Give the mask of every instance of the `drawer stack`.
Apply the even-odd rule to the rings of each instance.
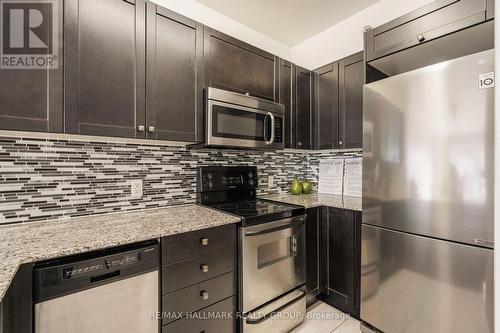
[[[225,226],[201,230],[162,238],[162,311],[164,315],[162,319],[162,333],[177,332],[189,333],[236,332],[236,322],[235,313],[236,309],[237,271],[237,257],[236,253],[237,237],[236,227],[234,224]]]

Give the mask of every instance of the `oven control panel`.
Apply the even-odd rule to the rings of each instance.
[[[256,189],[258,184],[257,173],[256,167],[246,166],[244,167],[200,167],[198,170],[198,192],[226,191]]]

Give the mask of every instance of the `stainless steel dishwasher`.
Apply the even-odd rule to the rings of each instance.
[[[139,246],[110,252],[102,251],[92,257],[67,259],[49,262],[34,268],[34,319],[35,333],[98,333],[151,332],[159,333],[159,322],[156,318],[159,307],[159,246],[155,243],[147,243]]]

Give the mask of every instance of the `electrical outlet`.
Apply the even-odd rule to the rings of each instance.
[[[274,188],[274,177],[271,175],[269,175],[268,178],[268,187],[272,188],[273,186]]]
[[[141,179],[136,179],[138,180],[131,180],[130,184],[131,188],[131,197],[134,198],[141,198],[143,195],[143,184]]]

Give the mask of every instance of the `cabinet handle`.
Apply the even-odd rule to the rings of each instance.
[[[417,36],[417,40],[420,42],[426,41],[425,40],[425,39],[424,35],[420,34]]]
[[[200,292],[200,295],[203,300],[207,300],[209,297],[208,292],[204,290]]]
[[[155,127],[153,126],[149,126],[148,128],[148,132],[153,133],[155,132]]]
[[[302,142],[297,142],[297,146],[302,146]]]
[[[141,125],[140,124],[137,128],[137,131],[140,132],[144,132],[145,130],[145,126]]]
[[[203,263],[200,267],[200,269],[201,269],[203,273],[207,273],[209,269],[208,265],[204,264]]]
[[[343,145],[343,141],[339,141],[339,146],[342,146]]]
[[[201,245],[206,246],[208,245],[208,238],[201,238],[200,241]]]

